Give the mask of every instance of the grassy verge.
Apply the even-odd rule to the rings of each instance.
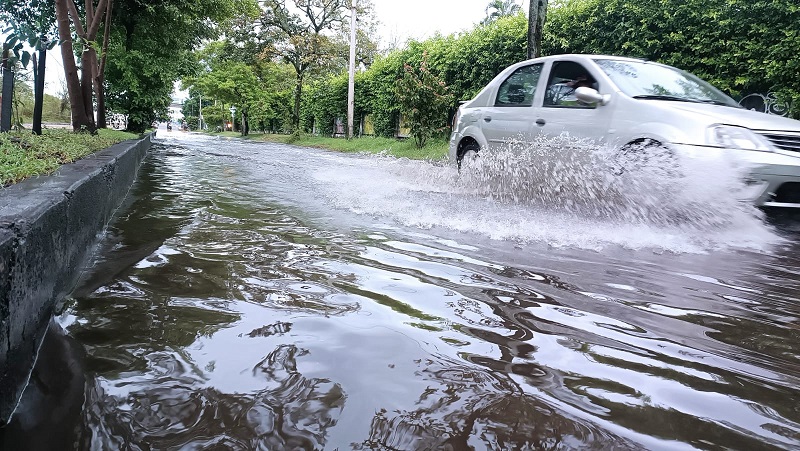
[[[0,133],[0,186],[6,186],[15,183],[32,176],[50,174],[63,164],[75,161],[97,151],[108,147],[118,142],[139,137],[138,135],[114,130],[99,130],[99,134],[95,136],[81,133],[77,134],[68,130],[50,129],[44,131],[40,137],[27,132]]]
[[[244,138],[238,133],[232,132],[210,133],[216,136],[235,137],[257,141],[274,142],[326,149],[343,152],[384,154],[412,159],[429,160],[439,160],[447,158],[448,150],[448,142],[444,139],[432,139],[421,149],[417,149],[412,139],[400,140],[388,138],[372,137],[361,137],[350,140],[338,138],[303,135],[298,136],[275,134],[251,134]]]

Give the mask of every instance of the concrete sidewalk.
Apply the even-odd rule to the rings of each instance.
[[[126,196],[137,177],[139,168],[150,147],[152,134],[139,139],[122,142],[72,163],[64,165],[50,176],[33,177],[0,190],[0,426],[8,422],[26,386],[44,335],[56,304],[72,290],[102,231]]]

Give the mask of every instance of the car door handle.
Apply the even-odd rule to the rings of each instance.
[[[491,122],[492,118],[488,116],[487,116],[482,119],[486,122]]]
[[[540,126],[544,126],[546,123],[547,122],[543,119],[537,119],[535,122],[536,124]]]

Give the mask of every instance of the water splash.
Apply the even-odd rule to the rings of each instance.
[[[541,136],[531,143],[511,142],[494,149],[490,149],[464,166],[459,183],[473,193],[506,203],[530,205],[537,208],[570,213],[581,217],[615,221],[627,224],[675,225],[709,227],[726,226],[745,217],[761,217],[760,211],[738,197],[744,186],[744,167],[738,167],[731,161],[698,161],[683,157],[665,148],[651,147],[646,143],[631,147],[625,152],[587,140],[579,140],[564,135],[551,138]]]
[[[763,213],[741,197],[745,187],[742,177],[747,168],[727,160],[694,160],[665,151],[633,152],[622,154],[609,147],[561,136],[553,138],[540,138],[531,143],[516,142],[483,151],[473,161],[465,162],[459,172],[455,166],[381,156],[349,161],[347,166],[326,167],[315,174],[316,180],[323,184],[322,194],[337,207],[357,213],[391,218],[405,225],[423,228],[442,227],[457,231],[479,233],[494,239],[544,242],[552,246],[600,250],[610,245],[681,252],[702,252],[722,248],[747,248],[765,250],[781,240],[763,220]]]

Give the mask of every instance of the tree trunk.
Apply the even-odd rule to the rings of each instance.
[[[81,57],[81,94],[85,113],[89,121],[90,125],[89,129],[93,134],[97,128],[94,118],[93,89],[94,73],[96,69],[96,52],[90,48],[83,51]]]
[[[32,132],[37,135],[42,135],[42,127],[43,99],[45,83],[45,74],[46,48],[43,47],[39,51],[38,62],[35,55],[34,58],[33,64],[35,68],[34,75],[34,83],[35,87],[34,98],[34,107],[32,123]]]
[[[547,0],[530,0],[528,19],[528,59],[541,57],[541,49],[542,35],[546,17],[547,4]]]
[[[78,77],[78,70],[74,55],[72,36],[68,8],[65,2],[73,0],[56,0],[55,5],[56,15],[59,37],[61,41],[61,50],[64,70],[72,117],[72,123],[73,131],[87,130],[94,133],[93,123],[86,114],[86,109],[84,104],[80,81]]]
[[[101,66],[97,61],[97,55],[95,51],[91,51],[86,53],[92,53],[91,57],[91,66],[94,70],[92,72],[92,81],[91,85],[93,89],[95,99],[97,103],[96,107],[96,116],[97,120],[96,125],[97,129],[107,128],[104,97],[103,82],[103,76],[100,72]]]

